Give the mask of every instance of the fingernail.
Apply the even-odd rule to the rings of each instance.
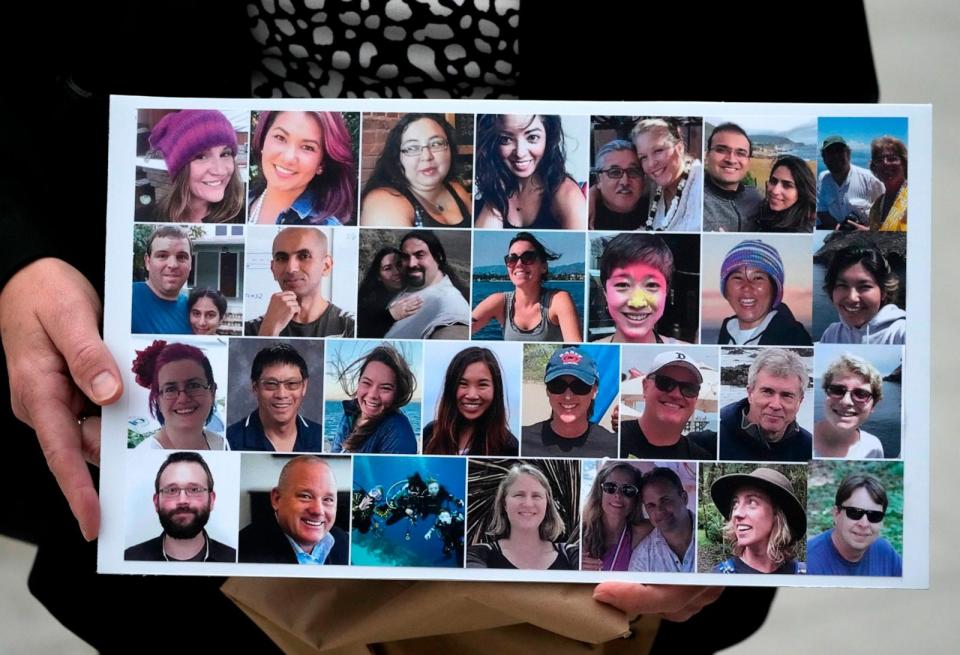
[[[94,377],[91,383],[91,388],[94,402],[101,403],[111,398],[116,392],[118,386],[118,382],[111,373],[104,371]]]

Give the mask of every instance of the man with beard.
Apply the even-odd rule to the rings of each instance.
[[[644,175],[633,143],[620,139],[615,139],[602,146],[596,156],[596,167],[597,183],[590,191],[590,208],[589,225],[591,229],[602,230],[637,230],[646,222],[649,199],[644,193]]]
[[[330,302],[322,296],[320,285],[323,278],[331,275],[333,260],[329,254],[326,235],[318,229],[310,227],[291,227],[280,231],[274,239],[272,249],[271,271],[281,290],[271,296],[265,314],[245,323],[244,332],[246,336],[323,337],[330,336],[354,337],[354,316]]]
[[[159,536],[126,549],[124,556],[125,560],[147,561],[169,561],[236,562],[236,550],[209,537],[204,528],[215,503],[214,481],[208,465],[199,454],[192,452],[174,452],[162,464],[156,476],[153,500],[163,533]]]
[[[632,553],[628,569],[634,571],[692,572],[694,568],[694,515],[688,508],[688,495],[678,474],[670,468],[657,466],[642,477],[641,496],[644,509],[649,519],[654,526],[654,530],[637,545]]]
[[[386,338],[439,339],[469,339],[470,306],[467,301],[467,288],[449,266],[444,248],[437,237],[430,231],[418,230],[406,234],[401,241],[400,247],[405,265],[405,279],[407,287],[391,301],[391,305],[414,294],[424,302],[415,314],[395,322],[386,334]]]

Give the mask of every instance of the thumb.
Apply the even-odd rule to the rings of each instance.
[[[80,283],[75,279],[73,285],[64,285],[53,291],[58,293],[57,302],[47,304],[40,312],[48,314],[40,320],[50,339],[61,354],[77,387],[89,398],[99,405],[111,404],[122,395],[122,383],[118,367],[100,335],[98,326],[101,310],[99,298],[83,277],[77,274]]]

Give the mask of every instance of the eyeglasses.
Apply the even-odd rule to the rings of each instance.
[[[700,384],[689,382],[682,382],[668,376],[661,374],[655,374],[647,377],[653,380],[656,388],[660,391],[666,393],[672,392],[675,388],[679,387],[681,395],[689,399],[697,398],[700,390]]]
[[[627,168],[625,169],[618,166],[612,166],[606,169],[600,169],[596,172],[602,173],[615,180],[620,180],[625,173],[630,180],[643,179],[643,173],[641,169],[636,167]]]
[[[579,379],[575,378],[573,380],[567,381],[560,378],[556,378],[546,383],[546,387],[549,393],[554,394],[563,394],[569,388],[574,395],[586,395],[592,391],[593,385],[586,383]]]
[[[639,492],[638,486],[631,484],[619,484],[612,482],[605,482],[600,485],[604,494],[613,495],[619,492],[626,498],[633,498],[637,496]]]
[[[825,386],[825,391],[828,396],[835,399],[841,399],[849,393],[852,399],[855,403],[864,404],[875,399],[874,393],[869,390],[861,388],[855,388],[851,389],[839,384],[830,384]]]
[[[159,494],[166,498],[178,498],[182,492],[186,494],[187,497],[194,498],[199,497],[208,492],[208,488],[196,486],[182,488],[175,486],[167,486],[159,489]]]
[[[885,516],[885,512],[880,510],[867,510],[860,508],[849,506],[839,506],[845,513],[848,519],[854,521],[858,521],[865,515],[870,523],[876,524],[881,522]]]
[[[749,150],[738,148],[731,148],[725,145],[714,145],[709,149],[713,152],[722,156],[728,156],[731,154],[740,159],[746,159],[750,157],[750,153]]]
[[[172,383],[164,386],[160,390],[160,395],[166,400],[175,400],[181,392],[185,393],[189,398],[195,398],[203,395],[214,386],[211,384],[204,384],[196,381],[187,383],[182,387]]]
[[[267,391],[276,391],[282,386],[289,391],[298,391],[302,386],[305,380],[301,379],[278,380],[273,379],[258,380],[258,386]]]
[[[512,253],[508,255],[504,256],[504,262],[509,267],[515,267],[519,261],[525,265],[530,265],[539,260],[539,256],[535,250],[523,251],[521,254]]]
[[[449,144],[447,140],[442,138],[437,138],[429,141],[426,145],[416,144],[411,144],[400,148],[401,155],[411,157],[417,157],[421,155],[423,149],[428,148],[433,153],[438,153],[447,150]]]
[[[877,159],[882,162],[888,164],[899,164],[902,160],[900,156],[895,154],[888,154],[877,157]]]

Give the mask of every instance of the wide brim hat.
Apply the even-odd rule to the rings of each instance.
[[[792,485],[783,473],[762,466],[747,474],[741,473],[725,475],[715,480],[711,488],[711,498],[726,520],[730,518],[732,499],[737,490],[744,486],[753,486],[765,491],[784,512],[794,541],[798,541],[805,535],[807,522],[805,509],[796,496]]]

